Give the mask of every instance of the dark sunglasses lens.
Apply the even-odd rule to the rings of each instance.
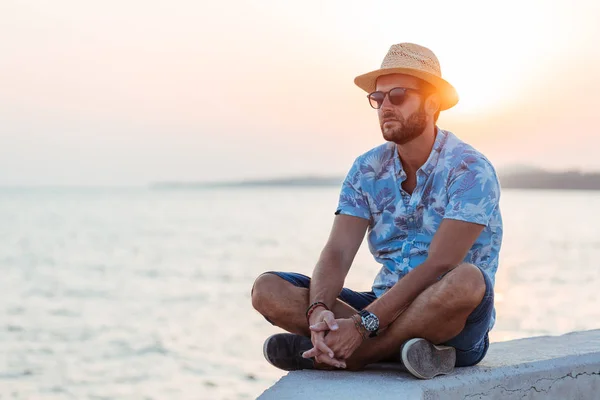
[[[370,94],[369,95],[368,97],[371,107],[375,109],[379,109],[384,100],[385,96],[386,95],[382,92],[374,92]]]
[[[389,93],[389,99],[392,104],[397,106],[402,104],[405,98],[406,91],[400,88],[393,88]]]

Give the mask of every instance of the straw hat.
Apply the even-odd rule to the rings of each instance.
[[[419,78],[433,85],[441,96],[441,110],[449,109],[458,103],[458,95],[454,87],[441,77],[441,70],[439,61],[433,52],[427,48],[416,44],[408,43],[399,43],[391,46],[381,65],[380,69],[356,77],[354,81],[357,86],[369,93],[376,91],[376,82],[378,77],[385,75],[397,73],[409,75]]]

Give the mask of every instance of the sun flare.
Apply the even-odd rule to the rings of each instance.
[[[453,84],[457,91],[460,99],[456,107],[457,112],[471,113],[492,111],[505,105],[515,93],[509,94],[509,87],[513,85],[513,82],[509,82],[506,75],[500,74],[478,74],[468,69],[451,71],[447,76],[450,83]]]

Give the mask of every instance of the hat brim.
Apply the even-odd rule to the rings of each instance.
[[[370,93],[376,90],[376,82],[379,77],[391,74],[403,74],[413,76],[423,80],[433,85],[441,97],[440,110],[445,110],[450,108],[457,104],[459,99],[456,89],[447,81],[433,74],[410,68],[389,68],[385,69],[380,69],[358,76],[354,79],[354,83],[359,87],[368,93]]]

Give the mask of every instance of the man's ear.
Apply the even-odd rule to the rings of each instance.
[[[433,116],[434,115],[439,111],[441,104],[440,96],[436,93],[432,93],[426,100],[425,105],[425,111],[429,114]]]

